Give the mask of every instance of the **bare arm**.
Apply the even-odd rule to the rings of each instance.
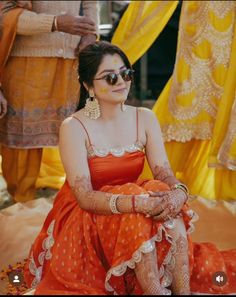
[[[152,111],[148,110],[143,110],[144,116],[146,120],[147,125],[146,132],[147,140],[146,149],[146,153],[148,162],[153,174],[154,178],[162,181],[166,183],[170,186],[179,182],[174,175],[174,174],[169,163],[165,148],[159,123],[155,115]]]
[[[155,217],[158,219],[163,219],[169,216],[174,217],[179,213],[183,205],[187,201],[188,196],[184,188],[175,188],[175,186],[181,184],[179,180],[175,177],[169,163],[166,153],[159,123],[155,115],[152,111],[148,110],[143,110],[143,114],[142,119],[146,124],[146,135],[147,139],[146,150],[146,154],[148,162],[153,174],[154,178],[160,180],[164,182],[170,186],[171,190],[166,192],[159,192],[151,194],[152,196],[162,198],[163,202],[163,211],[160,216]]]
[[[92,186],[89,168],[87,159],[86,140],[86,134],[79,122],[72,118],[68,118],[61,124],[59,147],[62,162],[64,166],[68,181],[76,197],[81,208],[94,213],[104,215],[111,215],[110,202],[112,195],[111,193],[105,193],[101,191],[94,191]],[[132,213],[132,195],[119,195],[117,202],[117,210],[122,213]],[[157,203],[155,199],[151,199],[148,205],[144,203],[145,199],[140,195],[136,195],[136,212],[147,214],[149,210],[153,208],[152,202]]]

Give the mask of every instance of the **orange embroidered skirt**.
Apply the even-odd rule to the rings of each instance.
[[[140,214],[132,214],[98,215],[81,209],[67,181],[66,181],[56,198],[52,209],[48,215],[41,231],[32,246],[25,269],[25,279],[29,288],[36,287],[35,295],[47,294],[52,295],[60,294],[77,295],[109,294],[114,293],[121,295],[134,294],[142,294],[133,269],[144,253],[148,253],[156,249],[160,281],[164,287],[170,287],[172,279],[171,272],[174,267],[174,260],[175,244],[168,232],[169,222],[157,222]],[[169,186],[157,180],[139,181],[137,179],[143,167],[144,159],[144,152],[126,153],[120,157],[115,157],[110,154],[104,157],[96,157],[89,159],[89,163],[92,183],[95,190],[124,194],[138,194],[145,193],[149,190],[158,191],[168,190]],[[193,292],[223,294],[236,292],[235,274],[236,270],[236,250],[224,252],[218,251],[214,245],[207,243],[193,244],[188,235],[191,288]],[[186,204],[182,209],[180,214],[182,217],[188,234],[192,231],[193,227],[191,222],[195,217],[194,213]],[[225,271],[228,276],[228,281],[222,288],[212,283],[212,276],[217,271]]]

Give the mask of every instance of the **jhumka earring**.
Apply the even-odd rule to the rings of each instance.
[[[121,110],[124,111],[128,108],[126,106],[123,101],[121,104]]]
[[[90,92],[89,96],[91,97],[86,99],[86,103],[84,109],[84,115],[90,118],[91,119],[95,119],[99,118],[101,114],[100,109],[99,103],[97,99],[95,98],[94,94],[91,94]]]

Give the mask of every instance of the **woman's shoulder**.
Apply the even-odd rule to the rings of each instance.
[[[141,120],[147,121],[148,120],[156,118],[156,116],[154,112],[150,109],[145,107],[137,107],[139,116],[140,116]]]
[[[82,125],[78,125],[78,122],[82,123],[83,119],[83,112],[80,111],[82,110],[79,110],[68,117],[62,122],[61,126],[61,130],[72,130],[76,129],[78,132],[78,128],[79,130],[83,130],[81,126]]]

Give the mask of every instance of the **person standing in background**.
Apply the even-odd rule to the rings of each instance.
[[[75,50],[80,50],[87,45],[96,41],[98,34],[98,7],[96,1],[31,1],[27,1],[33,10],[23,9],[18,19],[16,30],[16,37],[2,76],[2,88],[8,103],[8,110],[6,115],[0,122],[0,141],[2,145],[2,171],[7,183],[7,189],[17,203],[33,199],[35,194],[35,185],[40,169],[43,147],[55,147],[58,143],[58,130],[61,123],[64,119],[74,112],[78,104],[79,90],[76,68],[77,63],[74,54]],[[21,6],[25,1],[8,1],[5,8],[9,7],[9,3]],[[15,9],[15,5],[6,11],[5,16]],[[82,9],[83,16],[79,15]]]

